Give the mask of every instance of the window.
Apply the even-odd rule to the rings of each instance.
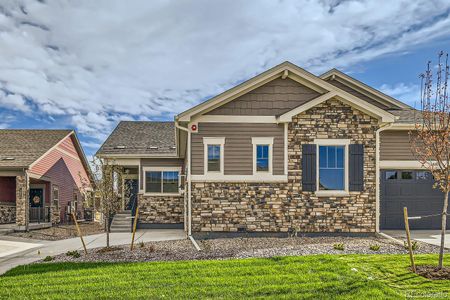
[[[256,171],[260,172],[260,171],[264,172],[268,172],[269,170],[269,145],[256,145]]]
[[[429,180],[431,177],[431,173],[426,171],[417,171],[416,174],[416,180]]]
[[[401,179],[405,180],[409,180],[413,179],[413,175],[412,171],[405,171],[401,172]]]
[[[148,171],[145,171],[145,193],[156,194],[179,194],[179,170],[152,170]]]
[[[388,180],[393,180],[397,179],[397,172],[395,171],[386,171],[385,174],[385,179]]]
[[[325,145],[319,145],[319,190],[345,190],[345,146]]]
[[[204,149],[204,174],[210,173],[214,173],[223,174],[224,170],[224,148],[225,138],[217,137],[203,137]]]
[[[221,146],[219,145],[209,145],[207,146],[208,156],[208,162],[207,171],[210,172],[220,172],[220,150]]]
[[[59,187],[55,185],[54,184],[52,190],[53,206],[55,207],[59,207]]]
[[[263,173],[267,174],[272,175],[272,157],[273,141],[273,137],[252,137],[253,151],[253,174],[259,173]]]

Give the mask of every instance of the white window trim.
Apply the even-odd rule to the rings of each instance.
[[[350,196],[349,189],[349,181],[348,177],[349,177],[348,171],[349,167],[349,151],[350,139],[315,139],[313,144],[316,144],[316,188],[315,195],[320,197],[345,196]],[[345,158],[344,169],[344,190],[319,190],[319,178],[320,174],[319,161],[320,157],[319,156],[319,146],[345,146],[345,152],[344,150],[345,155],[344,160]]]
[[[203,137],[204,151],[204,174],[218,174],[223,175],[224,173],[224,151],[225,137]],[[220,145],[220,171],[208,171],[208,145]]]
[[[52,183],[51,194],[52,200],[51,205],[54,205],[55,203],[56,200],[57,202],[57,206],[55,207],[59,208],[60,203],[59,198],[60,200],[60,194],[59,185],[53,184]],[[58,196],[56,199],[54,196],[54,191],[57,190]]]
[[[146,192],[146,172],[155,172],[174,171],[178,171],[178,183],[182,182],[181,181],[180,174],[181,176],[181,167],[143,167],[143,184],[144,196],[177,196],[181,195],[181,191],[179,187],[178,188],[178,193],[156,193]]]
[[[253,151],[253,175],[260,174],[265,174],[272,175],[273,173],[273,142],[274,138],[272,137],[252,137]],[[256,160],[257,154],[257,145],[269,145],[269,158],[268,156],[269,163],[269,167],[268,171],[257,171],[257,164]]]

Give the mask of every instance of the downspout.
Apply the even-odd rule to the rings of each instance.
[[[387,123],[380,126],[381,127],[376,130],[376,233],[380,232],[379,224],[380,226],[380,132],[385,130],[389,128],[391,124],[392,123]]]
[[[188,219],[187,221],[188,225],[187,232],[188,236],[191,237],[192,231],[192,215],[191,211],[192,209],[191,196],[192,192],[191,185],[191,134],[190,130],[186,128],[179,125],[177,119],[175,122],[176,129],[177,128],[183,131],[187,132],[188,136],[187,145],[187,155],[186,153],[187,161],[187,174],[186,174],[188,194],[187,204],[188,208],[187,207],[188,212],[187,215]]]

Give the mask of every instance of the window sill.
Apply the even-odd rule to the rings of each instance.
[[[327,191],[323,190],[325,191],[317,191],[315,192],[315,196],[320,197],[343,197],[350,196],[350,193],[346,191],[342,191],[338,190],[337,191],[325,190]]]

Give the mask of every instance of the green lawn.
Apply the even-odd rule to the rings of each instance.
[[[0,278],[0,299],[22,298],[35,299],[63,298],[67,299],[84,298],[156,298],[160,299],[199,298],[217,298],[238,299],[251,297],[264,298],[365,299],[394,299],[403,298],[407,295],[437,299],[450,297],[450,281],[431,281],[410,273],[407,269],[408,265],[408,255],[319,255],[314,256],[262,259],[195,261],[115,264],[99,263],[67,263],[34,265],[15,268]],[[436,263],[437,255],[418,255],[417,260],[418,264]]]

